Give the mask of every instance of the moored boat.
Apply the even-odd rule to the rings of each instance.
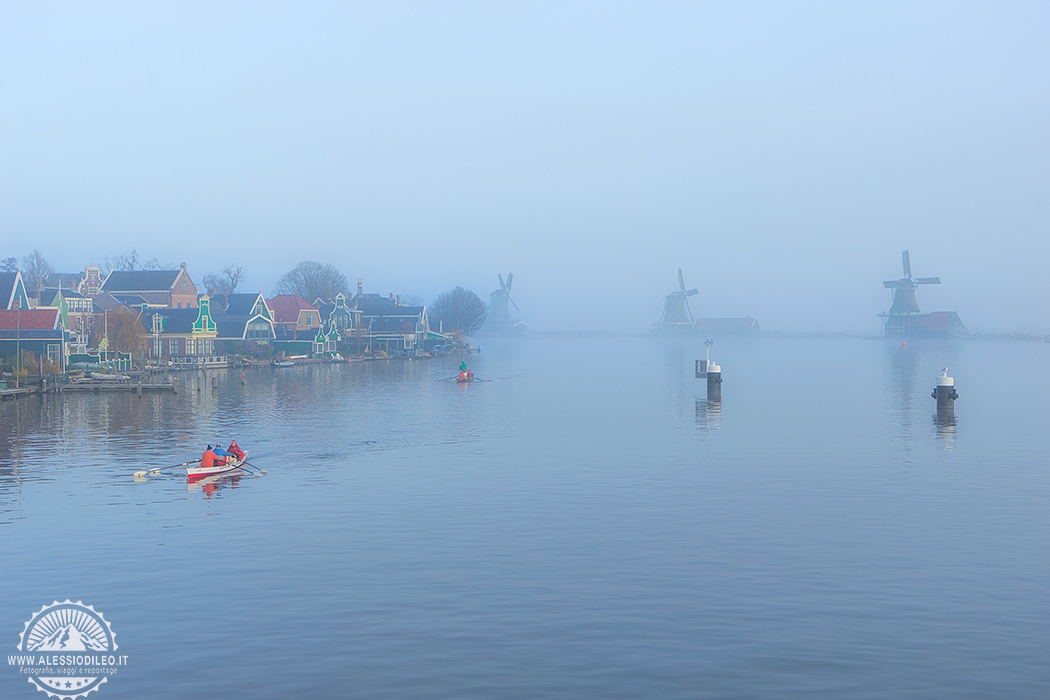
[[[95,372],[93,371],[88,373],[88,376],[93,379],[103,381],[108,381],[127,380],[131,378],[126,375],[111,373]]]
[[[186,466],[187,475],[190,480],[202,479],[206,477],[213,476],[241,469],[241,467],[247,460],[249,452],[245,452],[243,457],[239,460],[231,458],[224,464],[211,467],[191,466]]]

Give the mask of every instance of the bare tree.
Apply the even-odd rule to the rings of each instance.
[[[437,297],[430,307],[430,316],[432,323],[440,321],[446,332],[456,332],[468,335],[479,328],[485,321],[488,311],[486,304],[473,291],[457,286],[451,290],[443,293]]]
[[[38,289],[38,280],[45,278],[53,272],[53,267],[46,261],[39,249],[35,248],[30,254],[24,257],[22,263],[23,280],[28,294],[35,297],[41,290]]]
[[[399,303],[405,306],[423,306],[425,302],[422,296],[411,294],[398,295]]]
[[[106,258],[104,266],[109,270],[124,271],[133,271],[139,268],[139,255],[133,247],[130,251],[116,255],[112,258]]]
[[[303,261],[290,271],[279,278],[275,286],[277,293],[284,294],[294,294],[306,300],[311,302],[318,298],[331,299],[340,293],[349,294],[349,283],[345,275],[332,265],[313,261]]]
[[[0,261],[0,273],[13,273],[18,271],[18,260],[14,257],[8,257]]]
[[[237,265],[228,265],[218,273],[210,273],[204,276],[202,281],[206,289],[206,293],[211,296],[234,293],[244,275],[242,267]]]

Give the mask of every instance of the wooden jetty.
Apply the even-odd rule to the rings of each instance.
[[[22,388],[4,389],[0,390],[0,400],[14,399],[38,393],[39,389],[35,387],[26,387]]]
[[[48,387],[48,392],[56,392],[60,393],[71,392],[128,392],[141,394],[145,392],[159,392],[168,391],[177,393],[177,383],[120,383],[108,381],[82,381],[73,383],[59,385]]]

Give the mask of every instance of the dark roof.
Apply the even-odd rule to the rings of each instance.
[[[153,315],[160,315],[168,319],[164,327],[164,334],[190,334],[194,331],[192,327],[200,313],[200,308],[182,308],[166,309],[148,309],[140,318],[147,333],[152,334]]]
[[[233,316],[239,315],[250,316],[260,295],[257,293],[236,293],[227,295],[218,295],[225,304],[225,306],[221,307],[224,313]],[[214,305],[215,298],[212,299]]]
[[[92,299],[93,305],[93,311],[96,313],[101,313],[107,310],[112,310],[117,308],[122,305],[111,295],[104,292]]]
[[[43,283],[45,288],[51,288],[74,289],[79,286],[83,279],[83,273],[52,272],[43,278]]]
[[[146,304],[149,302],[141,296],[134,294],[121,294],[115,293],[110,295],[112,299],[116,301],[119,305],[128,306],[136,306],[141,307],[142,304]]]
[[[245,333],[245,329],[249,319],[248,315],[223,315],[218,317],[212,317],[216,324],[217,339],[243,339]]]
[[[75,290],[67,288],[53,288],[47,287],[44,291],[61,292],[62,296],[67,299],[78,298],[86,298],[86,296]]]
[[[369,304],[363,307],[359,307],[362,312],[362,318],[367,319],[371,317],[391,317],[403,319],[413,318],[417,319],[421,317],[425,309],[425,306],[402,306],[395,304],[387,305]]]
[[[336,304],[332,302],[316,300],[315,305],[319,312],[320,319],[323,323],[327,323],[330,319],[332,312],[336,309]]]
[[[402,332],[401,325],[407,322],[412,328],[413,333],[417,325],[414,321],[404,317],[395,317],[391,316],[381,317],[377,317],[368,318],[362,322],[362,328],[372,333],[398,333]]]
[[[353,306],[366,312],[370,309],[393,308],[397,307],[397,302],[393,299],[377,294],[372,293],[368,294],[359,294],[354,296],[349,305]]]
[[[45,289],[40,292],[40,297],[39,306],[51,306],[58,294],[59,289]]]
[[[173,286],[181,270],[128,271],[112,271],[103,284],[102,289],[109,292],[132,291],[169,291]]]
[[[17,273],[0,273],[0,307],[5,309],[12,294],[14,285],[17,277]]]

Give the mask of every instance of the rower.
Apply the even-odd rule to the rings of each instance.
[[[200,465],[201,468],[210,468],[216,466],[217,457],[211,445],[209,444],[203,453],[201,458]]]
[[[225,465],[231,455],[231,453],[222,448],[221,443],[217,441],[214,452],[218,459],[217,460],[216,466]]]

